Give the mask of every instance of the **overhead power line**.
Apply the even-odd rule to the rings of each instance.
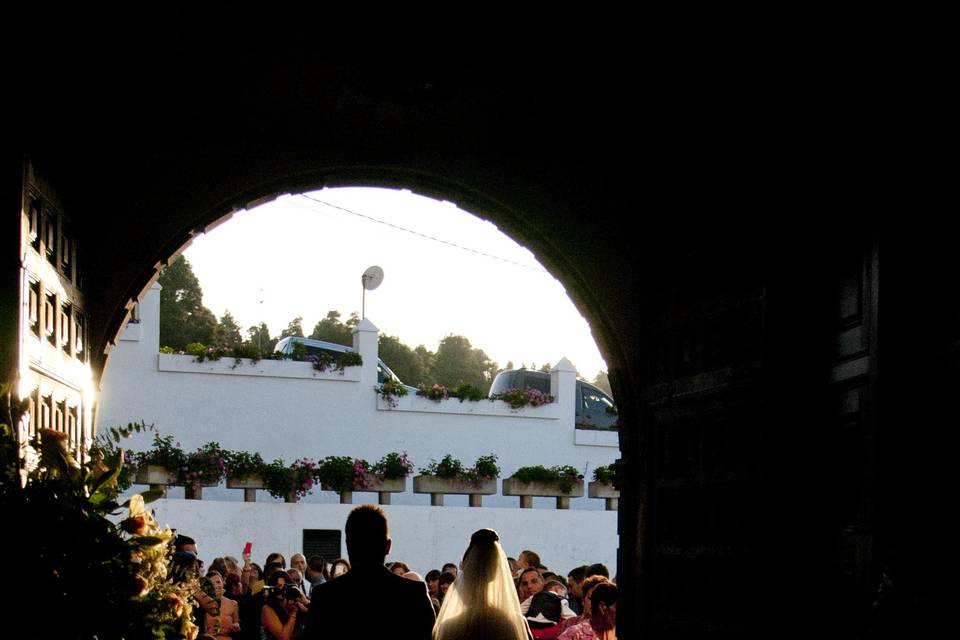
[[[528,265],[477,250],[391,223],[379,219],[317,198],[307,194],[298,194],[303,198],[319,204],[407,233],[481,256],[492,259],[540,273],[549,273],[544,269]]]

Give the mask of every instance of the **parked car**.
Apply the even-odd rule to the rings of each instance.
[[[274,350],[286,354],[293,354],[293,344],[300,343],[305,347],[308,355],[316,355],[321,352],[327,353],[335,358],[340,354],[354,351],[352,347],[334,343],[298,336],[291,336],[278,340]],[[403,383],[383,361],[378,358],[378,383],[382,383],[388,379]],[[403,385],[411,392],[416,393],[416,388],[409,385]]]
[[[617,410],[614,400],[603,391],[591,383],[578,379],[576,383],[576,406],[575,423],[577,428],[588,429],[616,429],[617,419]],[[511,388],[533,388],[546,393],[550,393],[550,373],[525,369],[504,370],[496,375],[490,389],[490,397]]]

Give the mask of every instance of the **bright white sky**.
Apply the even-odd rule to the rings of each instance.
[[[361,275],[368,266],[378,265],[386,272],[382,285],[366,294],[366,315],[383,333],[396,336],[412,348],[422,343],[433,352],[446,334],[462,334],[499,364],[555,364],[562,356],[570,359],[583,377],[591,380],[606,367],[585,320],[567,296],[563,286],[539,264],[531,252],[504,235],[493,225],[461,210],[454,205],[402,191],[364,188],[340,188],[287,197],[238,214],[209,233],[199,236],[184,253],[203,287],[204,304],[220,317],[228,308],[243,329],[264,320],[275,336],[295,317],[302,314],[306,334],[331,308],[340,311],[344,322],[352,311],[362,311]],[[394,228],[390,224],[464,247],[472,252]],[[383,222],[378,222],[315,202],[312,197]],[[503,260],[478,255],[474,251],[492,255]]]

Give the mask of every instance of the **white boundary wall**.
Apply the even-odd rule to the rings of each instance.
[[[387,561],[401,560],[421,575],[448,562],[459,563],[471,535],[477,528],[488,527],[498,530],[506,554],[516,558],[523,549],[537,550],[543,563],[552,570],[564,574],[578,565],[602,562],[614,573],[618,541],[616,530],[616,512],[524,510],[516,508],[483,508],[386,505],[382,507],[388,518],[393,544]],[[301,551],[303,529],[342,529],[352,505],[326,504],[246,503],[167,499],[151,504],[161,525],[168,524],[197,540],[201,558],[207,567],[216,556],[230,555],[239,558],[246,540],[253,543],[253,561],[261,564],[269,552],[282,552],[289,563],[291,554]],[[342,554],[346,557],[346,547],[341,536]]]
[[[316,372],[309,363],[267,360],[252,364],[246,360],[237,365],[232,357],[198,364],[192,356],[159,354],[159,285],[154,285],[140,304],[140,323],[129,325],[110,355],[103,381],[97,421],[100,429],[139,420],[155,425],[163,435],[172,435],[187,452],[213,440],[228,449],[260,452],[266,461],[281,457],[288,463],[303,456],[317,460],[329,455],[348,455],[374,462],[389,451],[407,451],[417,469],[449,453],[469,466],[480,456],[492,452],[498,456],[504,478],[521,466],[571,464],[590,480],[595,467],[612,463],[619,455],[615,432],[583,431],[574,428],[575,371],[570,362],[563,358],[550,375],[556,401],[548,406],[512,410],[504,402],[436,402],[411,395],[400,399],[394,409],[376,395],[377,328],[365,318],[354,335],[354,346],[361,354],[364,365],[339,372]],[[204,500],[242,501],[244,492],[221,487],[204,489]],[[430,505],[429,495],[412,494],[412,482],[408,480],[408,493],[393,495],[393,504]],[[494,495],[483,498],[485,507],[518,507],[518,498]],[[603,510],[605,501],[586,497],[571,500],[571,509]],[[301,500],[307,503],[336,503],[338,496],[318,489]],[[131,438],[126,444],[135,451],[150,448],[151,434]],[[446,496],[446,506],[467,506],[467,496]],[[554,508],[554,498],[535,498],[533,507]],[[374,494],[357,492],[354,501],[376,501]],[[169,498],[183,497],[183,488],[170,488]],[[274,501],[265,491],[259,491],[257,501]]]

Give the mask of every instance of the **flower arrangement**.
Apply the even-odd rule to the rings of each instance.
[[[613,485],[616,477],[617,464],[614,463],[609,465],[597,467],[593,473],[593,479],[598,482]]]
[[[366,488],[369,484],[370,465],[366,460],[344,456],[329,456],[320,461],[317,472],[317,479],[326,488],[338,492],[347,491]]]
[[[574,484],[582,482],[584,476],[573,467],[568,465],[558,466],[547,468],[540,465],[519,468],[511,477],[525,483],[536,482],[557,483],[562,491],[568,492],[572,489]]]
[[[42,432],[36,442],[42,463],[28,474],[25,485],[21,485],[14,435],[8,424],[0,424],[0,475],[0,511],[15,522],[18,539],[29,541],[31,553],[11,555],[8,568],[18,576],[17,588],[9,592],[5,606],[32,618],[40,606],[49,615],[42,619],[43,637],[126,638],[131,639],[196,638],[198,630],[194,623],[191,596],[197,586],[196,577],[191,573],[177,574],[172,555],[173,531],[159,526],[145,507],[152,493],[134,495],[124,506],[128,508],[127,517],[116,522],[106,516],[118,513],[117,488],[123,456],[121,449],[115,459],[93,451],[89,461],[77,461],[67,450],[62,434]]]
[[[401,383],[393,379],[387,379],[382,384],[375,386],[376,392],[392,407],[396,407],[398,398],[406,396],[408,393],[407,388]]]
[[[491,396],[491,399],[498,399],[508,403],[512,409],[517,409],[527,406],[536,407],[554,402],[553,396],[536,389],[530,388],[522,389],[512,388]]]
[[[294,496],[298,498],[311,493],[318,474],[317,464],[313,460],[306,458],[298,459],[288,466],[280,459],[275,459],[272,463],[265,464],[262,471],[264,483],[264,487],[273,497],[287,499]]]
[[[265,463],[260,454],[256,453],[251,454],[245,451],[224,451],[223,456],[225,464],[225,471],[228,476],[235,478],[254,476],[262,476]]]
[[[440,462],[432,459],[428,465],[420,470],[421,475],[449,479],[454,479],[477,485],[486,480],[497,477],[501,470],[497,464],[497,456],[493,453],[478,458],[473,467],[465,468],[460,460],[449,454],[445,455]]]
[[[414,470],[414,466],[405,451],[401,453],[393,452],[386,454],[370,468],[370,473],[380,479],[394,479],[405,478],[411,475]]]
[[[449,397],[457,398],[462,402],[466,400],[476,402],[487,398],[486,394],[479,388],[468,383],[464,383],[449,391]]]
[[[194,490],[206,484],[217,484],[225,475],[225,453],[216,442],[209,442],[191,453],[185,455],[183,464],[180,470],[179,481]]]
[[[185,466],[186,455],[180,447],[180,442],[174,443],[172,435],[165,436],[155,433],[152,447],[148,451],[133,453],[133,459],[137,468],[141,468],[150,465],[156,465],[164,467],[171,471],[179,472]]]
[[[441,384],[435,383],[431,386],[428,387],[424,382],[418,385],[416,393],[417,396],[425,397],[436,402],[439,402],[448,398],[449,394],[447,388]]]
[[[362,365],[362,357],[359,353],[353,352],[344,352],[335,358],[331,353],[321,351],[316,354],[309,356],[309,361],[313,363],[313,368],[319,371],[324,372],[330,369],[337,371],[343,371],[346,367]]]

